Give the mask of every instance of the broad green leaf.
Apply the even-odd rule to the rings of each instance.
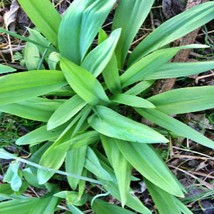
[[[117,214],[134,214],[134,212],[131,212],[131,211],[124,208],[122,208],[118,206],[105,202],[99,199],[96,199],[93,204],[92,207],[93,211],[97,214],[110,214],[108,213]]]
[[[85,168],[98,177],[98,178],[107,181],[105,180],[111,181],[112,179],[111,175],[102,167],[98,158],[93,150],[89,147],[88,146],[87,153],[85,164]]]
[[[129,106],[137,107],[142,108],[155,108],[155,106],[150,102],[148,102],[148,100],[142,98],[137,96],[126,94],[118,94],[114,95],[111,99],[113,102],[126,105]]]
[[[83,68],[79,66],[64,58],[61,58],[60,63],[60,65],[65,76],[69,84],[74,91],[84,100],[91,105],[95,105],[99,103],[100,102],[108,103],[110,101],[109,100],[102,86],[98,80],[89,72]]]
[[[0,159],[7,159],[5,160],[9,159],[7,160],[11,159],[15,159],[17,155],[16,154],[12,154],[6,151],[5,149],[1,148],[0,149]]]
[[[121,29],[116,29],[118,30],[113,31],[109,37],[108,39],[107,39],[91,51],[85,58],[82,64],[80,65],[84,68],[89,71],[96,77],[100,74],[109,62],[110,61],[112,57],[118,41],[119,37],[120,37]]]
[[[69,209],[72,213],[73,214],[84,214],[80,209],[75,206],[71,204],[70,204],[68,205],[67,205]]]
[[[54,129],[55,128],[65,123],[66,122],[78,113],[86,104],[87,103],[78,96],[79,95],[74,95],[74,96],[66,101],[61,105],[59,107],[53,114],[50,118],[47,125],[48,130]]]
[[[151,97],[148,100],[154,104],[158,110],[167,114],[179,114],[193,112],[214,108],[214,87],[212,86],[204,86],[200,87],[193,87],[178,89],[168,91]]]
[[[27,70],[39,70],[38,67],[39,67],[40,59],[40,55],[39,50],[35,44],[31,43],[27,43],[25,46],[24,51],[24,60]]]
[[[179,47],[169,48],[158,50],[146,56],[135,63],[131,66],[121,75],[121,80],[123,88],[124,87],[129,86],[129,85],[138,81],[144,80],[146,79],[145,77],[152,73],[153,73],[166,63],[181,50],[183,49],[200,48],[204,48],[209,46],[203,45],[196,45],[192,44],[194,45],[181,46]]]
[[[142,81],[140,82],[126,91],[125,94],[133,95],[137,96],[136,95],[143,93],[141,92],[144,92],[153,85],[154,81]]]
[[[87,146],[83,146],[79,148],[74,148],[69,151],[68,152],[66,156],[65,164],[66,172],[81,176],[85,163],[87,148]],[[76,189],[80,180],[80,179],[75,178],[67,177],[68,182],[71,188],[74,190]]]
[[[179,182],[178,182],[176,178],[171,172],[159,156],[151,146],[146,144],[139,144],[131,142],[119,141],[117,141],[117,144],[120,150],[129,163],[146,178],[151,182],[167,192],[171,194],[179,197],[183,197],[184,196]]]
[[[0,74],[8,73],[16,71],[16,69],[12,68],[12,67],[0,64]]]
[[[102,106],[96,106],[96,109],[95,114],[90,117],[88,121],[91,127],[103,135],[118,139],[130,141],[138,143],[165,143],[169,141],[163,136],[157,132],[150,128],[140,123],[121,115],[114,111],[109,108]]]
[[[17,199],[10,200],[6,201],[0,203],[0,209],[2,214],[14,214],[14,210],[17,214],[32,214],[47,213],[54,214],[54,211],[57,204],[58,200],[56,197],[48,196],[50,197],[36,198],[30,198],[20,197]]]
[[[187,76],[199,74],[199,73],[207,71],[214,68],[214,61],[207,61],[205,62],[192,62],[178,63],[169,63],[162,65],[159,69],[152,73],[148,74],[148,76],[145,76],[144,79],[149,80],[161,79],[168,78],[174,78]]]
[[[20,117],[32,120],[44,122],[47,122],[55,110],[60,106],[61,102],[62,101],[58,101],[42,98],[37,97],[35,98],[29,99],[15,103],[13,103],[5,105],[0,106],[0,111],[15,115]]]
[[[135,109],[138,113],[147,119],[156,124],[180,136],[190,139],[204,146],[214,149],[214,142],[201,134],[190,127],[174,118],[171,117],[162,112],[155,109],[145,109],[143,110],[139,109]]]
[[[121,0],[116,11],[113,21],[113,29],[119,28],[123,28],[122,33],[118,45],[116,49],[116,55],[118,60],[119,68],[123,67],[129,49],[133,40],[142,24],[150,11],[152,6],[154,2],[154,0],[137,0],[133,1]]]
[[[47,126],[42,126],[38,128],[17,139],[16,144],[19,145],[28,145],[32,146],[46,141],[55,141],[59,136],[62,132],[62,129],[50,131],[47,130]]]
[[[10,185],[13,191],[18,192],[21,187],[22,183],[22,180],[19,174],[19,172],[20,162],[16,161],[11,163],[10,162],[9,168],[7,170],[6,174],[4,176],[3,182],[11,183],[10,184]]]
[[[60,25],[58,37],[59,47],[61,55],[75,63],[80,65],[84,57],[101,27],[116,1],[114,0],[110,0],[106,1],[100,0],[95,1],[93,0],[84,1],[80,0],[77,0],[72,2],[65,14]]]
[[[144,214],[152,214],[150,210],[145,206],[143,204],[138,198],[131,193],[129,193],[127,197],[127,201],[126,206],[130,207],[131,208],[137,212]],[[104,184],[105,189],[111,193],[111,195],[119,200],[120,200],[120,196],[118,188],[116,183],[114,182],[110,182],[109,180],[109,182]]]
[[[73,131],[75,122],[79,119],[79,115],[77,115],[76,120],[74,119],[61,134],[58,138],[44,153],[40,159],[40,160],[39,164],[46,167],[54,169],[59,169],[63,163],[66,156],[67,152],[69,149],[70,145],[68,144],[60,149],[57,149],[57,146],[60,145],[70,139]],[[42,169],[38,169],[37,180],[38,178],[39,184],[45,184],[54,174],[54,173],[47,170]]]
[[[116,143],[113,138],[109,138],[102,135],[101,138],[102,144],[109,161],[111,164],[114,170],[114,172],[116,176],[118,184],[122,206],[123,206],[123,208],[127,201],[127,196],[129,192],[130,188],[131,174],[131,166],[127,160],[124,157],[118,148]]]
[[[67,84],[65,80],[62,72],[53,70],[39,70],[35,71],[32,71],[16,73],[7,75],[0,77],[0,105],[3,105],[21,101],[29,99],[38,96],[46,94],[52,91],[54,91],[66,85]]]
[[[214,18],[214,2],[208,2],[196,6],[189,9],[170,19],[161,25],[150,34],[135,48],[130,57],[129,64],[132,64],[153,51],[158,49],[183,36],[205,24],[210,21]]]
[[[80,147],[92,144],[98,141],[99,139],[99,133],[98,133],[95,131],[88,131],[81,134],[77,135],[76,136],[71,138],[70,140],[66,141],[63,143],[57,146],[56,149],[59,150],[63,149],[64,146],[66,149],[68,145],[70,149],[76,148],[80,148]]]
[[[43,55],[46,51],[46,55],[49,56],[53,51],[57,51],[56,50],[46,38],[36,29],[27,28],[28,32],[29,30],[30,36],[28,38],[34,41],[35,41],[41,45],[39,45],[31,42],[27,42],[30,43],[35,44],[39,50],[41,55]],[[45,58],[46,60],[46,57]]]
[[[114,54],[109,62],[103,71],[102,74],[107,87],[113,94],[116,93],[120,93],[121,91],[121,83],[119,75],[118,65],[117,64],[117,60],[115,54]]]
[[[23,0],[18,0],[18,1],[28,16],[31,20],[46,38],[55,46],[57,46],[57,38],[58,30],[61,20],[60,14],[57,11],[54,7],[49,0],[27,0],[29,1]]]
[[[183,213],[188,214],[192,214],[192,212],[174,196],[164,191],[145,179],[145,182],[150,194],[151,194],[152,198],[154,201],[160,214],[179,214]],[[183,211],[183,207],[185,207],[185,212],[181,212]]]

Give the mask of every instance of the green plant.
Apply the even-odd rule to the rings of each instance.
[[[141,116],[179,136],[187,138],[210,148],[214,148],[212,141],[170,115],[199,111],[214,108],[214,88],[210,86],[178,89],[159,94],[145,99],[146,92],[157,79],[180,77],[196,74],[214,68],[214,62],[180,63],[172,63],[168,62],[181,50],[192,48],[208,48],[204,45],[192,45],[169,48],[168,44],[213,19],[214,15],[214,3],[210,2],[200,5],[182,13],[164,23],[142,41],[132,52],[128,54],[132,42],[150,10],[154,1],[142,0],[121,0],[116,10],[113,21],[112,31],[109,35],[101,28],[116,1],[90,0],[86,1],[74,0],[62,18],[48,0],[19,0],[20,4],[37,28],[37,30],[29,30],[30,34],[29,38],[20,37],[28,41],[25,51],[25,60],[28,71],[9,74],[0,78],[0,111],[37,121],[42,121],[41,126],[17,140],[16,145],[29,145],[32,155],[28,160],[10,154],[3,149],[0,150],[1,158],[16,160],[9,167],[5,181],[11,184],[12,191],[7,183],[1,187],[0,196],[9,201],[0,203],[1,213],[8,214],[14,212],[14,205],[17,213],[53,213],[60,200],[64,199],[70,212],[75,213],[83,213],[80,208],[87,200],[91,201],[91,196],[85,193],[86,181],[98,184],[103,192],[107,191],[114,197],[121,201],[122,207],[126,206],[140,213],[152,213],[149,209],[142,204],[139,199],[131,194],[130,183],[133,178],[132,169],[136,169],[141,175],[160,213],[192,213],[177,197],[184,197],[185,190],[179,182],[159,156],[152,144],[169,142],[166,136],[134,119],[125,113],[133,110]],[[109,213],[109,209],[115,213],[133,213],[130,211],[94,198],[92,202],[92,209],[97,213]],[[21,195],[28,185],[49,190],[48,195],[41,198],[28,198]],[[49,182],[54,174],[66,175],[71,191],[63,191],[60,187]],[[2,72],[13,72],[12,68],[0,66]],[[17,179],[24,182],[17,187],[14,183]],[[24,169],[20,170],[20,162],[26,163]],[[98,44],[92,46],[98,34]],[[16,37],[14,33],[7,32]],[[20,195],[14,195],[13,191]]]

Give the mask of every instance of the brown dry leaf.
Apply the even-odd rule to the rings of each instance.
[[[13,0],[10,7],[10,10],[5,13],[4,16],[4,21],[5,25],[8,30],[13,31],[15,30],[15,25],[17,14],[18,11],[20,7],[17,1],[18,0]]]

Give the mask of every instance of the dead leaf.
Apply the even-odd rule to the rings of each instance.
[[[10,7],[10,10],[5,13],[4,16],[4,21],[5,25],[8,30],[13,31],[15,30],[15,25],[17,14],[18,11],[20,7],[17,1],[18,0],[13,0]]]

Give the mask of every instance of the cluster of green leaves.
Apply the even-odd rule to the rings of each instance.
[[[112,32],[108,35],[102,28],[103,24],[114,6],[117,0],[74,0],[62,18],[49,0],[19,0],[20,4],[35,25],[37,29],[29,29],[29,38],[18,37],[28,41],[24,53],[25,61],[28,71],[11,73],[0,77],[0,111],[28,119],[42,122],[40,127],[17,139],[16,145],[28,145],[32,155],[28,160],[20,158],[8,153],[4,149],[0,150],[0,157],[4,159],[14,159],[7,171],[4,181],[10,183],[1,185],[0,190],[0,207],[1,213],[9,214],[14,212],[14,205],[17,213],[53,213],[60,200],[65,200],[69,211],[73,213],[83,213],[80,207],[89,200],[95,213],[134,213],[124,208],[125,205],[136,212],[148,214],[152,213],[140,200],[131,193],[130,183],[137,178],[132,176],[132,168],[140,173],[158,209],[160,214],[183,213],[192,213],[177,197],[184,197],[185,190],[157,153],[152,144],[169,142],[166,136],[134,119],[131,115],[127,116],[126,112],[133,110],[139,115],[178,136],[190,139],[209,148],[214,148],[213,142],[190,127],[169,115],[206,110],[214,107],[214,87],[209,86],[177,89],[147,98],[142,98],[157,79],[181,77],[200,73],[214,68],[214,62],[176,63],[169,62],[181,49],[208,48],[204,45],[192,45],[169,48],[170,43],[208,22],[214,18],[214,2],[209,2],[192,8],[172,18],[161,25],[149,35],[130,53],[129,49],[138,31],[151,9],[155,0],[121,0],[115,12],[112,27]],[[98,184],[103,191],[109,192],[112,196],[121,201],[122,208],[99,199],[91,200],[91,196],[85,193],[86,181]],[[48,194],[41,198],[28,198],[21,195],[29,185],[49,190]],[[57,173],[67,176],[70,191],[61,189],[49,181]],[[1,65],[0,73],[14,72],[13,68]],[[20,170],[20,162],[25,162],[25,167]],[[95,39],[98,34],[98,41],[95,45]],[[12,35],[17,36],[13,33],[7,32]]]

